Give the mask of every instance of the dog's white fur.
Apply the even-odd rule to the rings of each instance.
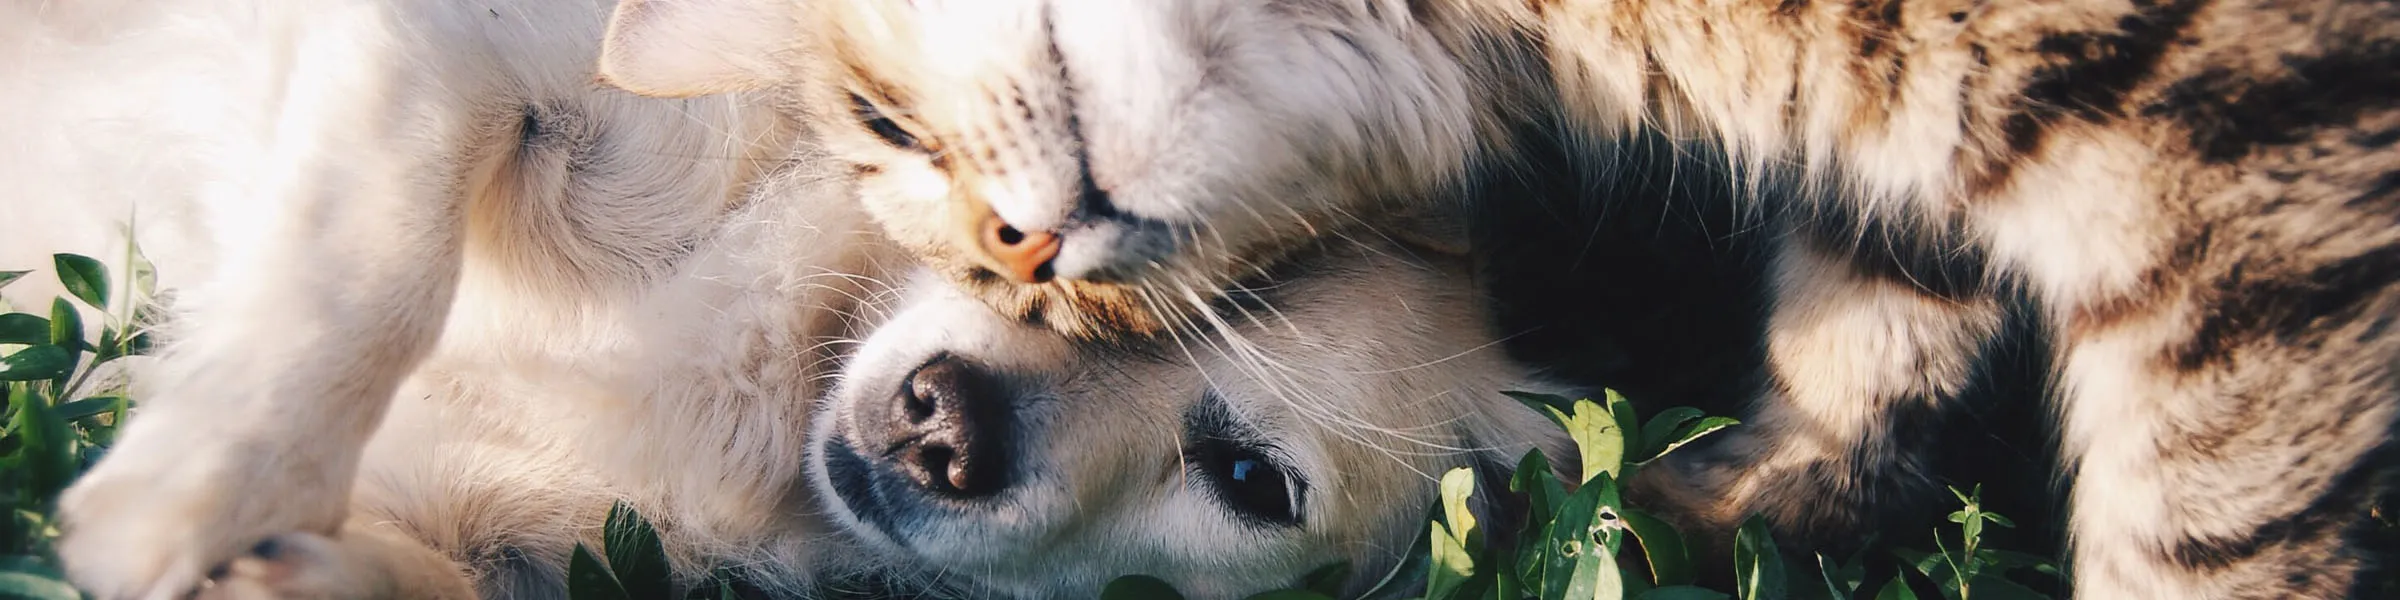
[[[797,591],[826,576],[890,569],[935,585],[1032,596],[1087,595],[1111,574],[1154,572],[1208,597],[1276,587],[1332,559],[1386,567],[1423,525],[1419,511],[1441,469],[1562,442],[1556,430],[1494,392],[1544,386],[1499,357],[1455,257],[1419,262],[1356,247],[1328,250],[1317,270],[1267,295],[1281,312],[1245,315],[1238,337],[1190,337],[1172,354],[1142,358],[1090,349],[1014,324],[924,278],[903,315],[871,340],[836,409],[923,352],[943,348],[1004,364],[1045,388],[1062,416],[1038,432],[1054,485],[1020,495],[1010,509],[1050,526],[1014,530],[954,522],[977,540],[1026,545],[919,547],[979,568],[967,576],[923,571],[908,553],[849,552],[848,520],[822,521],[802,481],[809,415],[852,339],[881,317],[879,281],[907,264],[879,236],[775,96],[648,100],[594,84],[605,3],[529,0],[484,5],[398,0],[279,2],[176,0],[164,3],[0,4],[0,85],[0,122],[14,137],[0,149],[0,214],[42,227],[5,245],[12,263],[56,248],[114,257],[109,227],[128,214],[175,297],[164,355],[136,370],[142,408],[109,456],[63,497],[60,554],[73,580],[99,598],[210,598],[556,596],[571,545],[590,540],[611,501],[628,500],[658,524],[683,581],[726,567],[773,591]],[[1205,383],[1291,455],[1319,492],[1304,529],[1244,530],[1175,473],[1176,421]],[[1149,468],[1148,487],[1121,487],[1117,468]],[[55,291],[22,285],[20,299]]]
[[[154,3],[12,3],[0,6],[9,143],[0,153],[10,215],[134,214],[177,302],[165,356],[141,373],[144,405],[109,456],[63,497],[61,555],[74,579],[100,598],[174,598],[263,538],[295,532],[330,536],[343,529],[355,480],[361,497],[455,480],[455,472],[382,469],[360,481],[357,466],[395,391],[428,401],[407,408],[466,423],[384,434],[385,443],[462,449],[457,461],[504,467],[486,483],[507,490],[517,478],[589,477],[655,513],[682,559],[806,565],[759,541],[777,536],[799,455],[797,421],[865,284],[881,247],[852,209],[823,175],[792,167],[794,133],[757,98],[653,101],[597,85],[591,65],[609,8],[604,2],[526,1],[482,5],[373,0],[297,3],[198,0]],[[504,510],[547,510],[557,502],[531,501]],[[536,540],[531,551],[557,552],[555,540]]]

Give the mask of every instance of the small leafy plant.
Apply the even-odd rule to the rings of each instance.
[[[630,505],[621,501],[612,507],[606,519],[602,542],[603,550],[597,554],[581,543],[577,544],[570,559],[567,581],[570,600],[641,600],[674,598],[674,582],[663,544],[654,527]],[[720,572],[704,585],[696,586],[682,597],[688,600],[734,600],[738,598],[729,575]]]
[[[2001,515],[1985,511],[1981,505],[1981,486],[1977,484],[1971,492],[1963,492],[1954,487],[1948,489],[1962,503],[1962,508],[1948,515],[1949,522],[1960,524],[1960,540],[1958,549],[1949,549],[1938,530],[1934,539],[1938,552],[1930,554],[1907,550],[1897,551],[1904,563],[1934,582],[1947,600],[2008,600],[2039,599],[2048,597],[2010,577],[2028,573],[2042,575],[2059,582],[2065,581],[2066,574],[2050,560],[2027,554],[1981,547],[1985,524],[2013,528],[2016,524]],[[1913,593],[1891,590],[1900,583],[1895,579],[1877,598],[1915,598]]]
[[[1628,400],[1610,391],[1604,403],[1509,391],[1512,396],[1565,428],[1577,445],[1581,479],[1572,486],[1558,479],[1549,458],[1537,449],[1526,453],[1509,480],[1508,490],[1525,498],[1529,515],[1512,549],[1487,542],[1488,524],[1480,523],[1468,508],[1477,484],[1473,470],[1457,468],[1442,476],[1438,503],[1426,533],[1402,568],[1384,578],[1367,596],[1385,595],[1423,581],[1423,600],[1500,600],[1578,598],[1677,600],[1728,598],[1727,594],[1693,586],[1692,562],[1680,535],[1667,522],[1624,504],[1619,483],[1678,448],[1737,422],[1684,407],[1666,409],[1644,422]],[[1744,527],[1742,560],[1756,570],[1743,583],[1759,590],[1742,598],[1779,598],[1784,575],[1762,523]],[[1254,595],[1251,600],[1329,600],[1335,597],[1348,571],[1338,564],[1310,574],[1304,587]],[[1105,600],[1170,599],[1182,597],[1161,580],[1132,575],[1112,582],[1101,594]],[[1638,572],[1618,559],[1633,552],[1642,558]]]
[[[1484,534],[1493,524],[1480,523],[1467,508],[1477,485],[1472,469],[1456,469],[1444,475],[1429,527],[1402,568],[1387,576],[1364,596],[1385,597],[1423,582],[1418,600],[1626,599],[1639,600],[1772,600],[1859,597],[1870,556],[1864,550],[1838,562],[1819,553],[1814,569],[1787,564],[1762,518],[1753,515],[1738,528],[1734,542],[1735,589],[1729,592],[1694,586],[1693,558],[1679,532],[1664,521],[1622,501],[1620,483],[1666,455],[1706,435],[1737,424],[1732,418],[1703,416],[1699,410],[1675,406],[1643,421],[1626,399],[1611,391],[1600,401],[1511,392],[1512,396],[1564,427],[1575,442],[1583,479],[1571,488],[1555,476],[1548,458],[1537,449],[1523,456],[1507,487],[1527,503],[1528,517],[1513,548],[1495,547]],[[1979,485],[1974,492],[1953,491],[1964,507],[1949,517],[1960,526],[1959,549],[1952,551],[1936,531],[1938,554],[1901,550],[1891,556],[1952,600],[2013,600],[2047,597],[2009,578],[2029,572],[2065,580],[2054,564],[2042,557],[1981,547],[1984,526],[2014,527],[2009,519],[1981,508]],[[1338,564],[1310,575],[1302,587],[1253,595],[1249,600],[1330,600],[1336,597],[1348,571]],[[1102,593],[1103,600],[1170,600],[1182,598],[1162,580],[1131,575],[1112,582]],[[1917,590],[1905,576],[1896,576],[1872,591],[1875,600],[1917,600]]]
[[[54,298],[46,313],[0,312],[0,390],[5,392],[4,418],[0,418],[0,499],[10,510],[0,527],[0,597],[63,600],[81,597],[57,570],[50,546],[58,533],[51,519],[56,497],[105,452],[134,407],[118,378],[108,377],[103,367],[123,358],[145,354],[149,350],[155,276],[137,248],[127,244],[123,277],[112,282],[123,293],[112,306],[110,272],[100,261],[76,254],[53,255],[54,275],[72,297]],[[19,281],[34,271],[0,271],[0,288]],[[99,321],[97,338],[87,338],[86,322]]]

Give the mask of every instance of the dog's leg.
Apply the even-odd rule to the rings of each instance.
[[[255,160],[225,162],[253,167],[224,177],[212,194],[231,204],[226,213],[250,231],[232,233],[222,275],[181,295],[179,331],[146,385],[145,402],[107,458],[63,496],[60,555],[74,580],[101,599],[178,597],[193,588],[211,568],[278,533],[333,533],[342,523],[361,449],[384,413],[395,387],[438,337],[459,271],[458,209],[462,139],[470,132],[464,108],[475,82],[441,79],[441,65],[424,57],[426,40],[389,23],[381,11],[347,5],[284,24],[272,121],[259,136]]]
[[[1944,410],[1964,389],[1981,348],[1999,326],[2001,311],[1986,295],[1941,298],[1886,274],[1857,270],[1849,257],[1825,253],[1805,242],[1792,240],[1780,250],[1775,267],[1777,296],[1768,329],[1768,381],[1743,423],[1720,434],[1723,438],[1669,458],[1634,481],[1636,497],[1677,518],[1702,545],[1727,543],[1729,531],[1750,514],[1763,514],[1787,546],[1822,548],[1856,543],[1858,530],[1908,515],[1932,484],[1921,454]]]

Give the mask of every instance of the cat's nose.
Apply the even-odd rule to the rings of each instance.
[[[1023,231],[1011,225],[997,215],[989,206],[979,202],[972,208],[973,214],[962,222],[970,229],[964,237],[969,247],[964,249],[982,258],[987,267],[1019,283],[1046,283],[1055,276],[1053,262],[1060,252],[1061,241],[1057,235],[1047,231]]]

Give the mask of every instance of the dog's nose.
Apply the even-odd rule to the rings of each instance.
[[[1000,382],[982,369],[953,355],[942,355],[915,370],[899,388],[890,414],[894,445],[886,450],[886,458],[896,469],[927,490],[952,496],[979,497],[999,491],[1006,483],[1010,403]]]
[[[1049,232],[1020,230],[1003,220],[986,204],[975,202],[969,210],[969,218],[963,219],[963,224],[968,230],[961,239],[966,241],[966,250],[983,258],[987,265],[1008,278],[1021,283],[1045,283],[1054,277],[1052,262],[1060,252],[1061,242],[1057,235]]]

